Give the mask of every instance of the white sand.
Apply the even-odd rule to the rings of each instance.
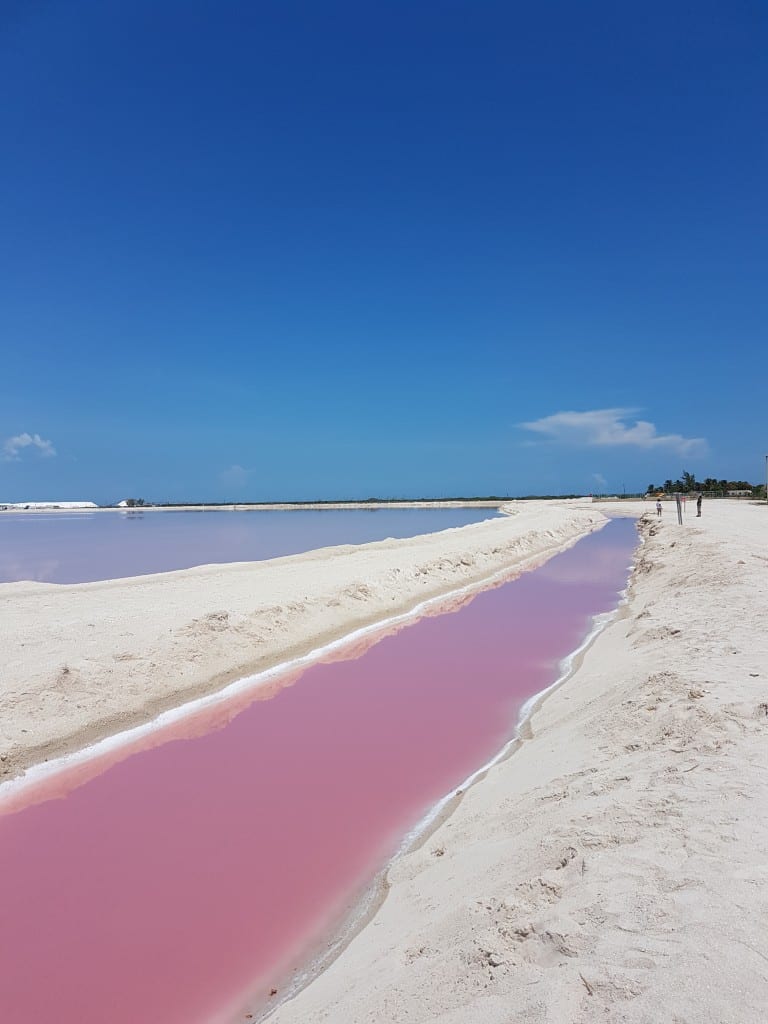
[[[36,583],[0,584],[0,649],[3,655],[0,682],[0,779],[10,779],[26,767],[79,748],[121,730],[150,721],[161,712],[240,678],[306,653],[357,628],[408,611],[424,600],[546,558],[606,521],[598,510],[567,503],[528,502],[510,506],[509,516],[421,537],[334,548],[263,562],[207,567],[124,580],[66,586]]]
[[[465,794],[453,814],[419,847],[388,869],[388,894],[378,911],[323,974],[270,1016],[270,1024],[517,1024],[601,1022],[639,1024],[761,1024],[768,1016],[768,511],[747,503],[706,501],[701,521],[690,510],[681,529],[668,503],[660,525],[653,517],[624,614],[600,635],[571,679],[542,703],[521,746]],[[0,727],[7,775],[39,759],[150,718],[157,711],[441,593],[554,552],[600,521],[598,505],[525,503],[514,518],[417,539],[338,549],[266,563],[195,570],[126,582],[63,587],[33,584],[0,586],[0,640],[3,652]]]
[[[624,614],[600,635],[571,679],[542,704],[521,747],[466,793],[456,811],[421,847],[398,860],[388,871],[389,890],[381,908],[332,965],[300,994],[271,1013],[270,1024],[352,1024],[401,1022],[455,1024],[626,1022],[633,1024],[763,1024],[768,1014],[768,508],[728,501],[705,502],[702,520],[688,511],[683,529],[667,504],[660,527],[653,517]]]

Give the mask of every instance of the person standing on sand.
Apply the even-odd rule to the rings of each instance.
[[[701,517],[702,499],[702,495],[703,494],[699,493],[696,504],[697,510],[697,517]]]
[[[662,506],[660,500],[657,499],[656,506],[656,511],[657,517],[661,518],[662,512]]]

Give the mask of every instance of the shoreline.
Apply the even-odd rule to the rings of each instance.
[[[103,506],[68,508],[55,506],[40,508],[9,505],[0,505],[0,513],[19,514],[84,514],[102,512],[130,513],[188,511],[294,511],[353,510],[486,508],[501,510],[502,506],[521,499],[500,498],[471,500],[454,499],[373,501],[281,502],[205,504],[119,506]]]
[[[362,640],[374,643],[394,629],[411,624],[427,615],[439,615],[445,613],[457,602],[474,596],[492,587],[505,584],[525,572],[533,570],[587,535],[583,534],[557,548],[547,550],[544,556],[535,555],[510,569],[502,569],[487,577],[420,602],[408,610],[388,618],[375,621],[332,640],[304,654],[280,663],[255,674],[236,679],[214,692],[197,697],[162,712],[155,718],[127,730],[112,733],[95,742],[49,760],[32,764],[22,775],[0,782],[0,814],[3,801],[19,797],[27,789],[67,769],[102,759],[123,750],[128,757],[131,748],[143,739],[208,709],[229,703],[234,697],[249,695],[272,682],[299,672],[337,652],[343,654]],[[563,661],[576,655],[605,627],[601,627],[591,630],[583,644]],[[500,754],[470,776],[470,780],[485,773],[502,755]],[[567,672],[541,694],[555,688],[570,672]],[[607,523],[607,519],[593,527],[599,530]],[[457,792],[473,782],[467,781],[457,788]],[[411,838],[410,833],[402,842],[406,846]],[[413,831],[420,832],[423,826],[420,822]],[[455,794],[448,794],[443,800],[448,801]]]
[[[574,1024],[644,1024],[649,1019],[701,1024],[723,1019],[745,1024],[762,1022],[768,982],[768,904],[764,867],[768,853],[768,803],[764,759],[768,720],[768,640],[762,627],[768,612],[767,522],[765,506],[722,501],[705,505],[703,519],[646,518],[646,542],[640,548],[622,609],[576,657],[566,679],[531,706],[512,751],[454,799],[420,839],[386,868],[382,898],[316,975],[285,1001],[261,1008],[273,1024],[320,1024],[324,1020],[417,1020],[422,1024],[545,1024],[566,1018]],[[417,551],[367,545],[375,550],[332,549],[270,566],[298,593],[309,575],[324,582],[311,601],[337,600],[365,571],[385,577],[407,564],[408,592],[428,601],[440,587],[483,586],[483,571],[501,554],[511,571],[545,555],[555,540],[566,547],[612,514],[648,512],[641,502],[615,506],[570,502],[503,521],[505,551],[479,524],[421,538]],[[248,566],[235,566],[225,583],[214,572],[166,574],[138,593],[173,599],[170,612],[189,623],[191,594],[203,592],[209,608],[219,607],[219,593],[255,602]],[[61,588],[80,610],[126,600],[131,616],[137,607],[132,581]],[[64,604],[39,585],[20,597],[53,629]],[[192,651],[232,635],[214,625],[192,644]],[[89,645],[88,618],[73,616],[73,641]],[[50,639],[40,627],[14,639],[36,639],[39,651]],[[347,593],[339,624],[361,601]],[[386,604],[362,595],[365,613]],[[104,671],[104,637],[93,663]],[[32,695],[44,711],[45,686]]]
[[[481,783],[497,765],[510,759],[532,734],[531,721],[544,702],[571,679],[580,666],[584,656],[605,629],[625,613],[635,565],[633,561],[628,567],[627,586],[620,592],[618,602],[611,611],[593,616],[591,627],[578,647],[566,655],[559,664],[559,675],[553,682],[524,702],[521,707],[511,735],[495,755],[435,803],[404,837],[391,857],[378,871],[372,880],[351,901],[350,908],[325,941],[318,943],[319,948],[292,972],[277,1001],[264,1004],[262,1000],[246,1009],[256,1024],[269,1020],[288,1002],[297,997],[335,962],[355,939],[371,922],[385,901],[390,888],[389,873],[398,860],[421,848],[443,826],[472,788]],[[634,558],[644,541],[638,518],[638,540],[633,553]]]
[[[509,504],[503,517],[419,537],[324,549],[262,562],[211,566],[115,581],[80,584],[7,583],[0,587],[0,641],[8,655],[0,694],[0,785],[30,769],[150,722],[186,703],[213,695],[232,683],[275,669],[400,615],[409,615],[426,601],[445,598],[465,587],[485,587],[493,577],[510,574],[557,552],[607,521],[601,511],[567,503],[555,507],[529,501],[522,507]]]
[[[601,1020],[639,1024],[650,1019],[702,1024],[725,1019],[751,1024],[762,1020],[768,981],[768,898],[763,887],[768,836],[768,798],[763,765],[768,712],[765,665],[768,645],[760,625],[768,608],[764,509],[723,506],[684,526],[647,516],[624,604],[574,661],[564,681],[535,700],[511,753],[466,790],[424,840],[389,864],[384,878],[385,897],[308,985],[262,1012],[273,1024],[319,1024],[323,1020],[417,1020],[422,1024],[526,1024],[567,1019],[577,1024]]]

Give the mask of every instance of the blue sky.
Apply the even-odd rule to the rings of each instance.
[[[681,472],[761,480],[768,443],[766,64],[768,17],[762,0],[607,2],[233,2],[72,2],[4,3],[0,9],[0,183],[4,216],[0,241],[0,499],[206,500],[635,490]]]

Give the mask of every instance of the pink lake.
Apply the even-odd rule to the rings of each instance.
[[[583,642],[595,616],[616,607],[637,537],[633,521],[618,519],[534,571],[463,602],[455,610],[427,617],[221,705],[188,717],[130,748],[48,778],[0,802],[0,1021],[16,1024],[209,1024],[244,1020],[248,998],[267,996],[342,914],[433,804],[479,768],[512,737],[522,703],[558,678],[560,661]]]
[[[201,565],[269,559],[342,544],[360,544],[390,538],[406,538],[479,522],[499,515],[494,508],[436,508],[298,509],[287,511],[267,510],[227,511],[136,510],[84,512],[25,513],[3,512],[0,516],[0,583],[24,580],[58,583],[79,583],[170,571]]]

